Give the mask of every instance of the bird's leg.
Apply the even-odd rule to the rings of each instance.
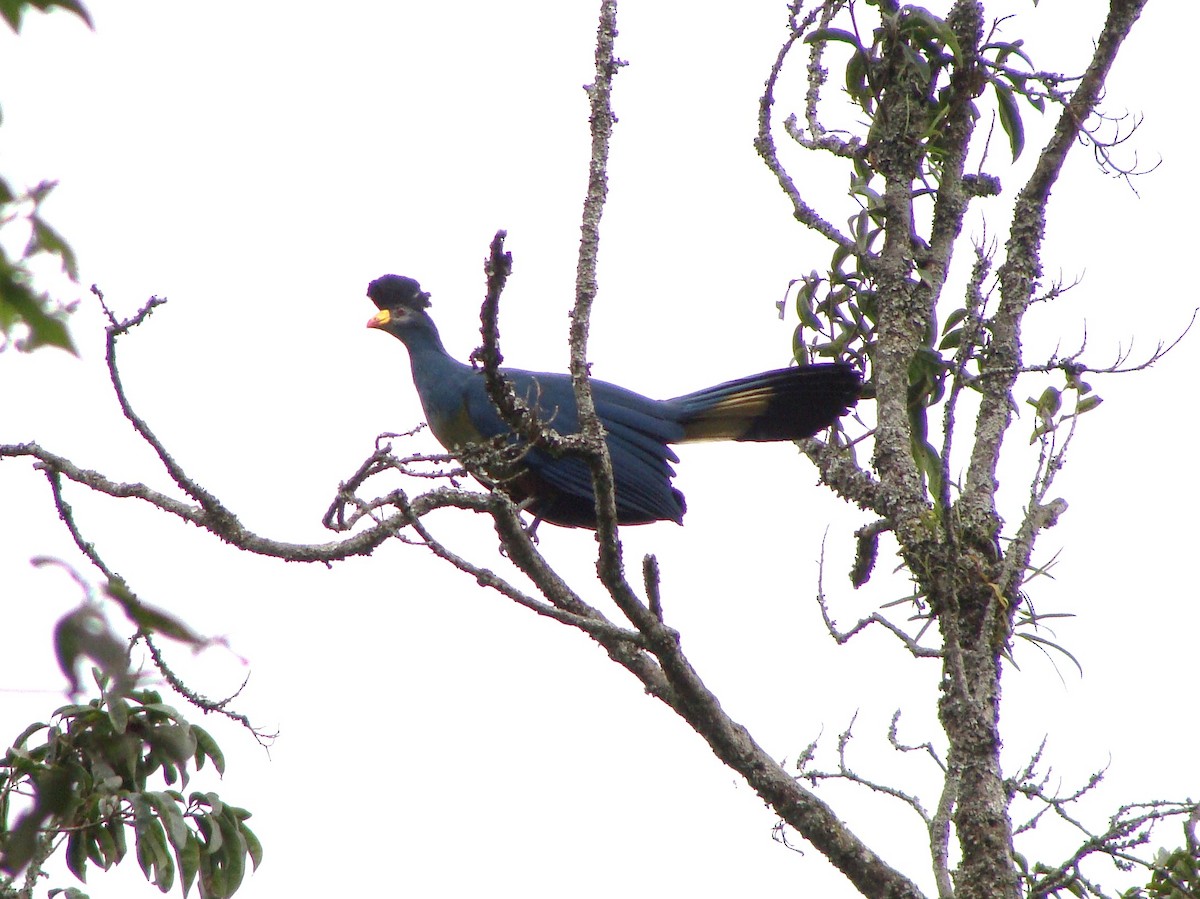
[[[543,519],[539,515],[534,515],[532,522],[525,528],[525,532],[532,543],[538,544],[540,541],[537,535],[537,528]],[[534,497],[528,497],[520,502],[517,506],[518,513],[523,512],[534,502]]]
[[[525,525],[523,519],[521,519],[522,529],[531,542],[536,545],[540,542],[536,532],[538,526],[542,519],[536,515],[531,524]],[[519,518],[528,508],[533,503],[533,498],[529,497],[516,504],[515,509]],[[502,543],[499,548],[500,555],[507,558],[511,556],[504,544]],[[508,493],[504,493],[505,496],[511,498]]]

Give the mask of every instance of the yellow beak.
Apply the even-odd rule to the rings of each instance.
[[[391,315],[389,311],[385,309],[380,311],[368,321],[366,326],[369,328],[380,328],[385,326],[391,321]]]

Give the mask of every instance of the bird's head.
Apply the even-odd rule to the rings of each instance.
[[[369,283],[367,294],[380,311],[368,321],[367,327],[381,329],[407,342],[406,338],[416,330],[437,331],[425,310],[430,306],[430,294],[421,290],[419,283],[414,279],[389,273]]]

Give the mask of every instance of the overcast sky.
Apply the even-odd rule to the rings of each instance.
[[[390,271],[421,279],[449,350],[463,358],[476,345],[483,258],[494,230],[506,227],[516,266],[501,313],[506,358],[520,367],[563,370],[587,149],[586,103],[597,3],[185,3],[96,0],[94,34],[69,15],[32,16],[19,40],[0,36],[0,168],[15,186],[60,179],[45,213],[78,250],[84,285],[98,283],[119,313],[131,314],[153,293],[171,300],[122,344],[128,395],[185,467],[253,528],[280,539],[325,541],[320,515],[382,431],[407,429],[421,419],[401,345],[366,328],[368,280]],[[701,741],[582,636],[520,610],[415,548],[398,544],[330,570],[244,557],[150,509],[70,494],[87,535],[144,599],[171,608],[204,633],[226,635],[233,650],[173,655],[198,692],[221,697],[252,675],[236,707],[281,736],[268,756],[235,727],[204,718],[231,760],[225,780],[194,782],[251,811],[267,860],[238,895],[528,895],[852,895],[814,850],[797,855],[769,839],[773,817]],[[596,375],[660,397],[787,363],[792,327],[774,312],[789,280],[828,263],[828,248],[802,231],[751,145],[760,87],[784,34],[785,4],[625,3],[619,11],[617,114],[591,352]],[[1005,680],[1006,766],[1014,771],[1049,733],[1047,757],[1067,788],[1112,763],[1097,815],[1130,800],[1197,795],[1192,711],[1199,595],[1190,569],[1196,508],[1194,336],[1150,372],[1091,380],[1106,404],[1086,418],[1058,488],[1071,510],[1040,542],[1040,561],[1062,551],[1054,578],[1030,589],[1040,611],[1077,614],[1055,630],[1085,670],[1020,645]],[[907,743],[936,739],[934,663],[915,664],[879,633],[839,650],[824,631],[813,599],[825,532],[826,590],[843,625],[906,590],[883,560],[875,583],[856,594],[845,580],[861,516],[827,495],[790,445],[685,447],[677,481],[690,502],[686,528],[665,524],[622,532],[632,568],[646,551],[659,555],[667,617],[724,707],[778,757],[792,758],[820,734],[827,754],[857,710],[855,757],[863,772],[936,798],[930,771],[886,752],[886,724],[899,707]],[[1086,148],[1077,147],[1051,203],[1045,274],[1083,282],[1056,305],[1032,312],[1025,333],[1028,358],[1078,346],[1086,320],[1089,360],[1103,366],[1132,343],[1135,361],[1182,330],[1199,301],[1186,266],[1198,236],[1191,207],[1190,81],[1176,35],[1195,33],[1197,11],[1155,0],[1110,77],[1106,108],[1147,116],[1128,148],[1158,170],[1128,186],[1097,171]],[[80,599],[69,577],[27,565],[38,554],[84,564],[56,519],[44,481],[23,462],[0,464],[3,650],[0,654],[0,739],[7,740],[64,699],[49,645],[52,623]],[[104,377],[102,318],[84,290],[47,281],[84,298],[71,325],[82,354],[0,355],[0,442],[31,439],[115,478],[169,484],[120,415]],[[1046,1],[991,8],[1045,70],[1079,71],[1101,24],[1099,6]],[[837,810],[904,873],[930,885],[920,821],[899,806],[830,789]],[[607,608],[594,581],[591,535],[542,527],[542,549],[586,595]],[[851,214],[844,173],[790,152],[795,178],[836,222]],[[487,526],[441,513],[429,523],[463,552],[503,571]],[[1011,522],[1028,492],[1027,413],[1010,435],[1016,458],[1001,473]],[[92,876],[93,899],[153,893],[130,858],[124,873]],[[1007,190],[1021,183],[1046,135],[1029,113],[1030,144],[1015,173],[992,157]],[[792,78],[779,105],[796,110],[803,92]],[[1002,234],[1005,204],[997,201],[988,235]]]

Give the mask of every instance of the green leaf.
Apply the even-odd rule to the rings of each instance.
[[[144,796],[157,812],[159,818],[165,825],[168,838],[172,846],[178,851],[185,847],[190,834],[180,809],[171,797],[161,792],[145,792]]]
[[[32,736],[40,730],[48,728],[48,724],[39,722],[35,722],[26,727],[16,739],[12,743],[12,747],[22,747],[25,742]]]
[[[137,790],[143,789],[148,772],[139,770],[141,740],[129,732],[119,735],[112,733],[110,720],[105,716],[92,729],[97,732],[96,749],[87,756],[95,771],[98,785],[102,777],[107,778],[104,784],[104,790],[114,793],[119,792],[127,782]]]
[[[807,354],[805,341],[806,335],[802,325],[798,325],[794,330],[792,338],[792,351],[793,357],[798,361],[807,357]]]
[[[33,293],[31,289],[10,272],[0,272],[0,314],[4,319],[23,322],[29,330],[29,337],[19,345],[20,350],[28,352],[42,346],[56,346],[78,356],[65,323],[59,318],[44,311],[45,300]]]
[[[814,30],[805,36],[804,42],[810,44],[830,41],[848,43],[860,52],[866,52],[858,38],[853,32],[837,28],[820,28]]]
[[[73,281],[77,281],[79,276],[77,259],[74,252],[61,235],[37,215],[30,217],[31,234],[24,253],[27,257],[39,252],[43,252],[60,257],[63,269]]]
[[[76,804],[74,774],[65,767],[55,766],[40,771],[32,778],[35,795],[32,806],[26,810],[7,834],[0,855],[0,870],[14,876],[26,867],[37,851],[40,831],[46,822],[59,817],[65,817]]]
[[[87,11],[78,0],[0,0],[0,14],[14,32],[19,33],[24,13],[29,9],[34,9],[46,12],[56,7],[64,9],[78,16],[90,28],[95,28]]]
[[[263,847],[257,837],[244,823],[240,825],[241,832],[246,841],[247,850],[252,862],[253,869],[257,870],[263,859]]]
[[[164,893],[169,890],[174,880],[174,862],[169,852],[163,826],[159,819],[150,812],[148,803],[143,798],[135,818],[136,854],[144,875]]]
[[[1038,399],[1030,398],[1026,401],[1038,411],[1039,415],[1052,417],[1058,413],[1061,409],[1061,394],[1059,390],[1053,387],[1047,387]]]
[[[192,758],[196,750],[197,742],[188,725],[156,725],[150,728],[145,735],[145,739],[153,748],[158,750],[172,760],[183,766]]]
[[[135,854],[144,875],[149,879],[152,871],[154,858],[152,849],[142,836],[148,827],[156,823],[149,804],[144,795],[139,793],[130,796],[130,802],[133,807],[135,815],[134,825],[135,843]]]
[[[113,858],[115,863],[119,863],[125,856],[127,852],[127,847],[124,823],[121,819],[115,818],[106,823],[105,828],[112,839],[113,844],[115,848]]]
[[[66,863],[69,870],[82,882],[86,882],[86,870],[89,841],[85,830],[79,829],[71,832],[67,841]]]
[[[200,865],[201,850],[199,841],[195,834],[189,831],[184,846],[176,851],[177,864],[179,869],[181,885],[185,898],[196,878]]]
[[[108,710],[108,716],[116,733],[120,734],[124,733],[128,725],[129,714],[130,710],[128,704],[118,696],[114,697],[110,697],[107,704]]]
[[[55,710],[54,717],[67,718],[88,717],[97,712],[97,707],[93,705],[69,704]]]
[[[102,828],[98,827],[90,827],[85,831],[87,851],[87,858],[97,865],[102,865],[104,857],[99,842],[99,833],[102,832]]]
[[[214,816],[209,814],[204,814],[196,817],[195,822],[204,840],[204,855],[210,856],[221,851],[224,840],[222,832]]]
[[[120,860],[116,843],[108,829],[102,823],[91,828],[93,851],[90,856],[95,863],[106,870]]]
[[[244,877],[247,843],[241,829],[240,823],[227,806],[225,812],[218,816],[218,824],[225,837],[225,846],[223,856],[223,861],[226,874],[226,895],[232,895],[240,886]]]
[[[1024,136],[1023,125],[1018,107],[1012,90],[994,79],[992,83],[997,95],[999,116],[1002,127],[1009,139],[1011,153],[1014,161],[1018,159],[1024,147]]]
[[[932,76],[931,68],[927,59],[907,44],[903,44],[901,47],[903,53],[910,66],[918,72],[923,86],[928,86]]]
[[[226,885],[225,870],[220,858],[205,854],[201,856],[200,872],[200,889],[202,898],[215,897],[215,899],[222,899],[229,895],[226,891]]]
[[[983,45],[980,49],[980,54],[985,55],[988,50],[997,50],[995,60],[997,64],[1004,65],[1010,55],[1015,55],[1022,59],[1032,71],[1037,68],[1028,54],[1021,50],[1024,40],[1018,40],[1013,42],[994,42]]]
[[[823,279],[814,275],[804,279],[803,285],[797,293],[795,302],[797,314],[803,327],[819,332],[821,324],[814,311],[814,302],[815,294]]]
[[[225,770],[225,760],[222,752],[216,742],[207,731],[196,725],[191,725],[191,731],[196,741],[196,747],[195,762],[197,770],[203,767],[205,757],[211,759],[218,773],[223,775]]]
[[[180,712],[172,706],[158,701],[157,694],[153,699],[146,695],[149,691],[139,691],[142,703],[141,711],[147,714],[153,720],[160,722],[165,719],[172,722],[177,722],[182,725],[186,725],[186,721]]]
[[[968,313],[966,307],[959,307],[952,311],[947,317],[942,329],[943,334],[947,333],[959,323],[965,319]]]
[[[945,20],[918,6],[905,6],[905,15],[902,25],[902,31],[912,39],[922,44],[922,50],[931,55],[940,51],[939,43],[950,51],[956,62],[960,64],[963,57],[956,35]]]
[[[914,437],[912,442],[914,459],[920,471],[924,473],[928,481],[930,494],[935,498],[941,495],[943,480],[942,464],[939,452],[928,440],[919,440]]]
[[[871,94],[869,90],[868,71],[868,58],[865,52],[858,52],[852,55],[846,66],[845,79],[847,94],[866,111],[870,113],[871,105]]]
[[[1034,634],[1024,633],[1019,633],[1017,636],[1043,648],[1048,647],[1056,650],[1066,656],[1076,667],[1082,676],[1083,670],[1081,664],[1073,654],[1062,646],[1052,641]]]
[[[19,32],[21,16],[24,10],[24,4],[23,0],[0,0],[0,14],[6,21],[14,32]]]
[[[964,333],[964,329],[960,328],[946,334],[939,344],[939,350],[957,349],[961,344]]]
[[[202,794],[205,802],[209,805],[211,810],[210,814],[215,815],[220,815],[224,813],[225,805],[215,792],[206,792]]]
[[[207,646],[210,641],[193,631],[186,623],[162,609],[141,602],[120,579],[113,578],[104,586],[105,593],[121,605],[127,616],[139,629],[162,635],[198,648]]]
[[[68,681],[70,692],[79,693],[80,687],[77,668],[80,661],[85,658],[91,659],[113,680],[128,679],[128,666],[125,644],[112,633],[105,618],[93,604],[84,603],[57,621],[54,633],[55,653],[60,667]]]

